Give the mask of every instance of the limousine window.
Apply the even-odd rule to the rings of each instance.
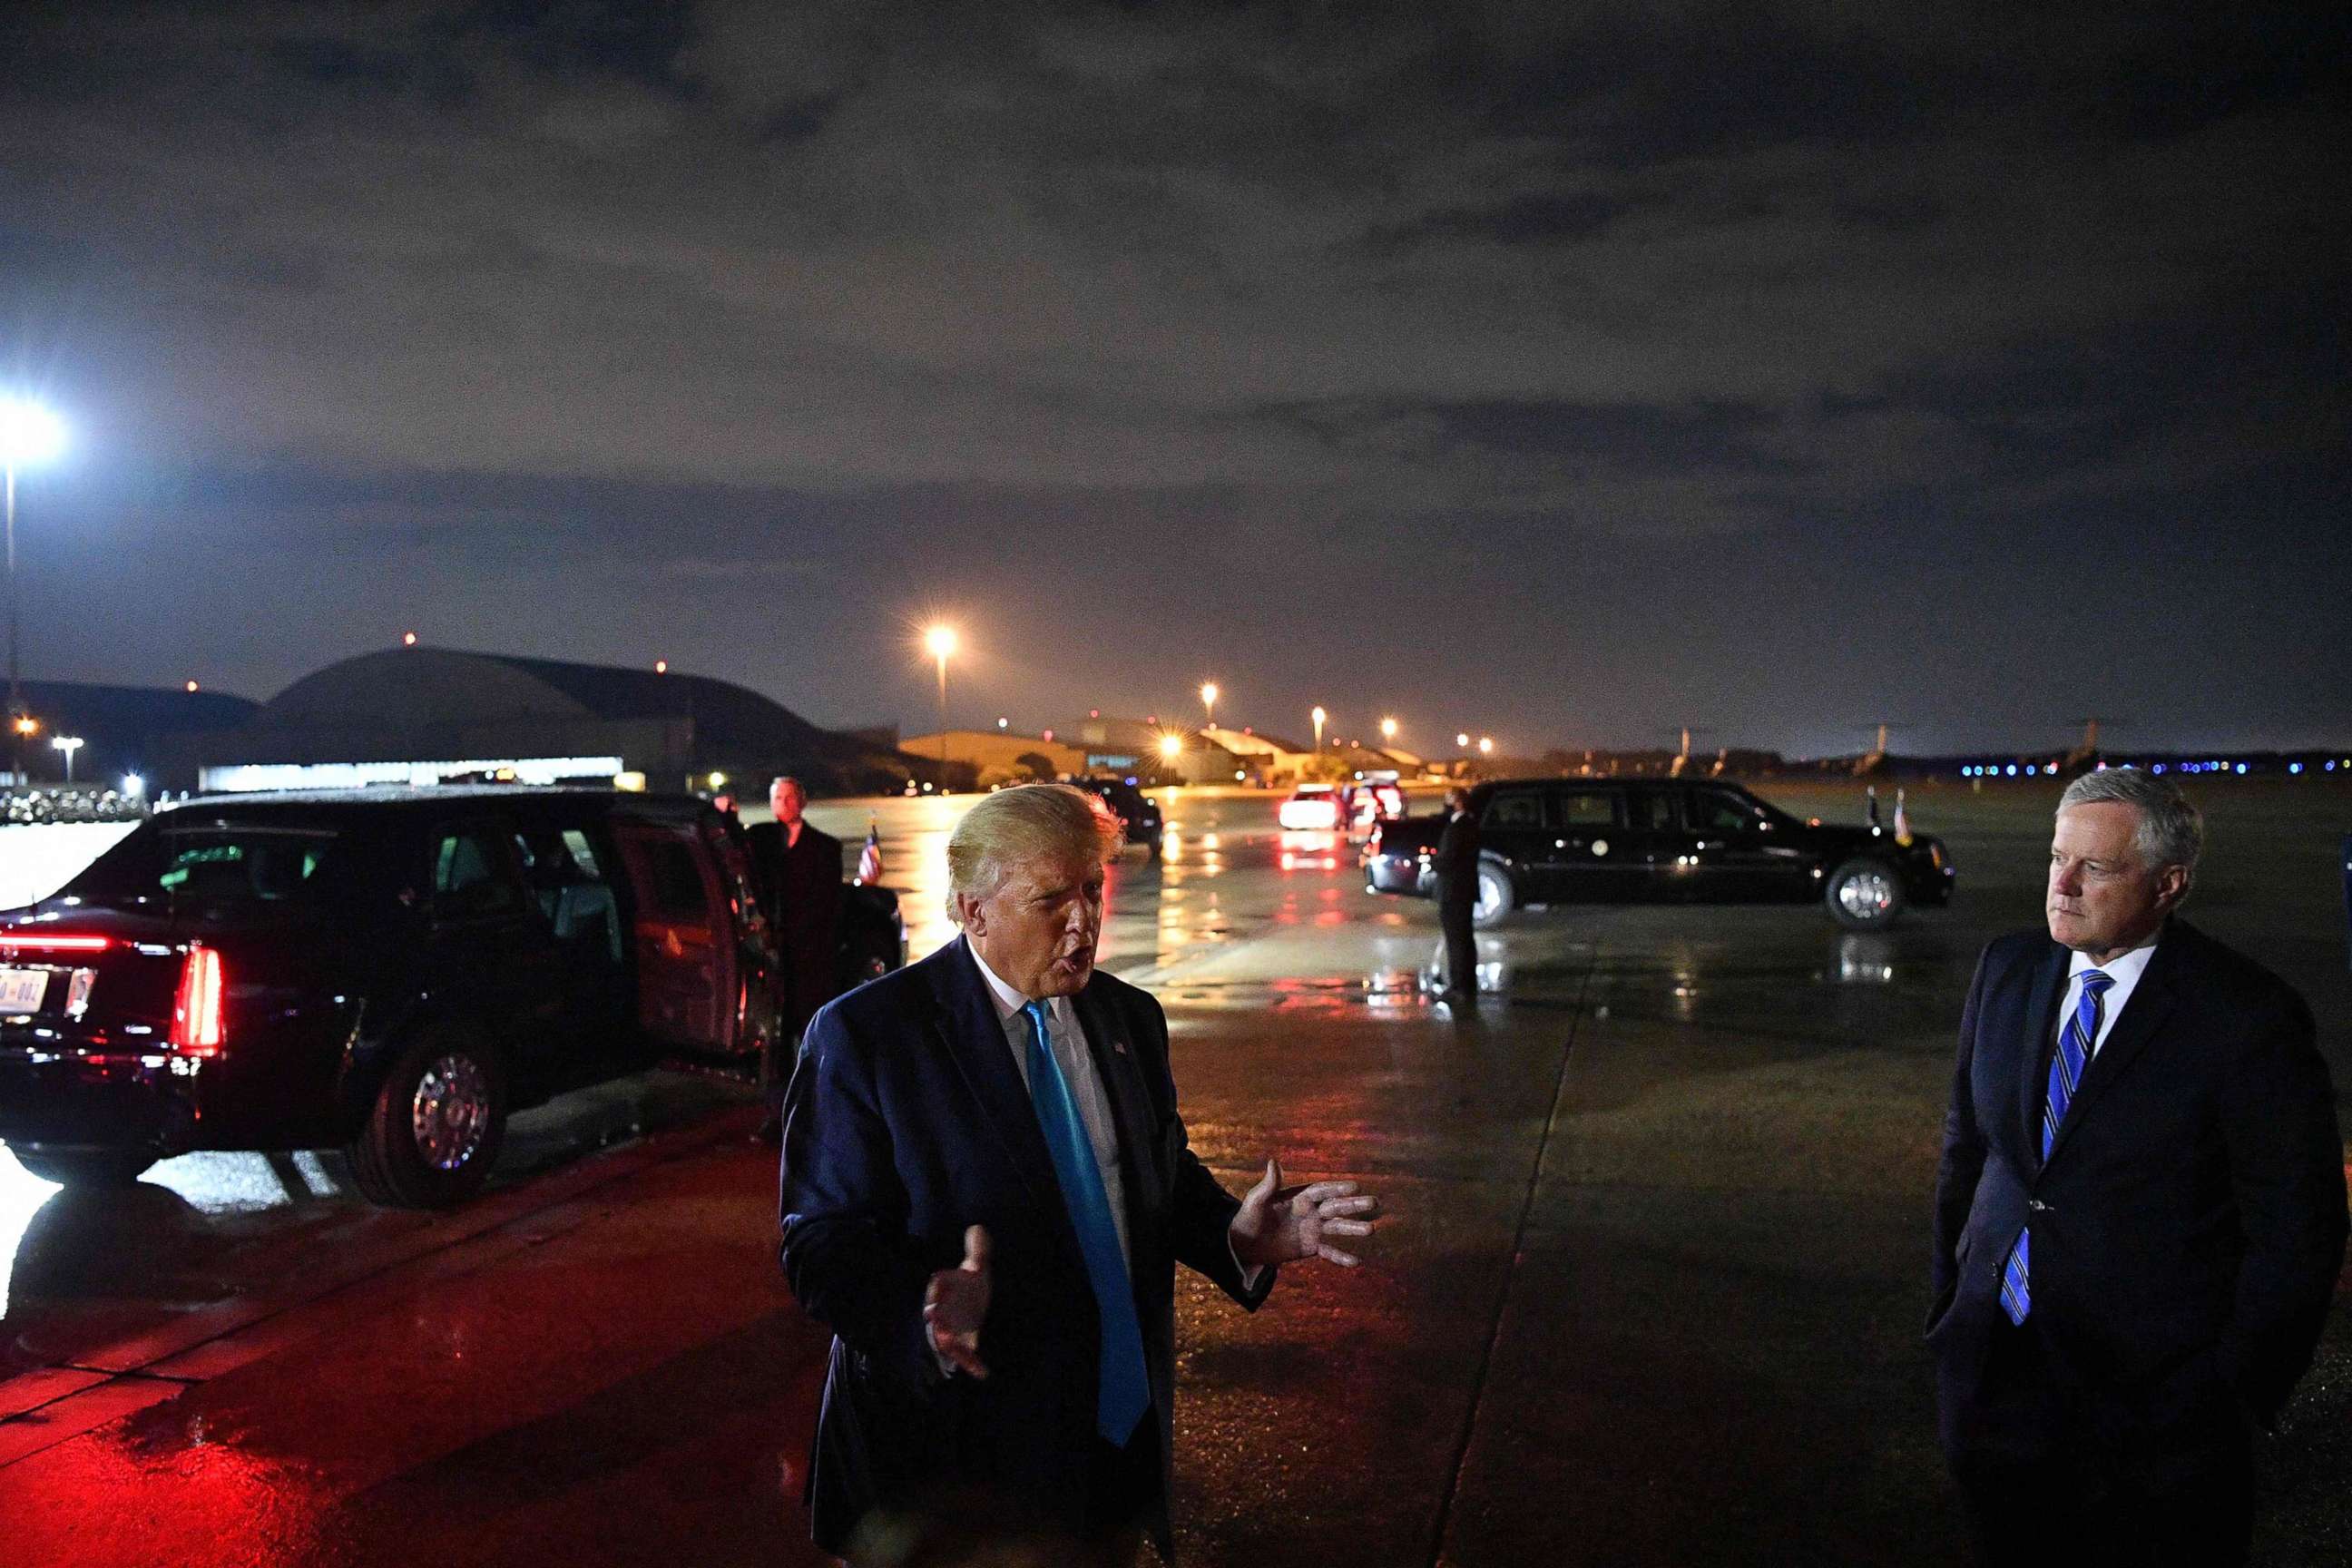
[[[520,894],[506,871],[498,836],[486,828],[448,833],[442,836],[436,849],[435,910],[444,918],[472,919],[506,913],[519,906]]]
[[[1764,815],[1739,797],[1708,790],[1696,795],[1698,831],[1706,832],[1741,833],[1754,831]]]
[[[130,836],[77,879],[70,890],[87,902],[139,906],[157,902],[275,903],[300,901],[313,895],[334,852],[334,835],[327,831],[208,827],[183,830],[165,828]]]
[[[1513,791],[1496,794],[1488,803],[1482,816],[1482,826],[1489,828],[1541,828],[1544,825],[1544,796],[1534,791]]]
[[[1615,795],[1606,792],[1581,792],[1561,795],[1557,802],[1559,818],[1556,826],[1614,826],[1616,821]]]

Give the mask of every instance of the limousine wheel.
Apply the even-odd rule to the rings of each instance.
[[[131,1184],[158,1157],[152,1152],[138,1149],[45,1150],[11,1146],[19,1165],[38,1179],[70,1187],[120,1186]]]
[[[1904,888],[1895,870],[1881,860],[1855,858],[1838,866],[1827,881],[1824,898],[1829,912],[1840,925],[1852,930],[1877,930],[1891,924],[1900,915],[1905,904]]]
[[[1500,924],[1508,918],[1517,902],[1509,876],[1498,867],[1483,864],[1478,868],[1477,893],[1473,913],[1473,922],[1475,929],[1487,929]]]
[[[508,1091],[498,1054],[464,1035],[436,1031],[413,1043],[396,1060],[381,1086],[362,1134],[349,1149],[354,1175],[362,1192],[374,1202],[393,1206],[432,1208],[452,1206],[476,1193],[487,1179],[503,1141]]]

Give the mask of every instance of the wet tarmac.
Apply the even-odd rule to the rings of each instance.
[[[1933,1447],[1929,1370],[1920,1349],[1927,1203],[1958,1003],[1985,938],[2035,919],[2051,793],[1914,794],[1914,823],[1946,836],[1962,869],[1958,902],[1876,936],[1841,934],[1815,909],[1584,909],[1528,915],[1480,939],[1484,1000],[1473,1010],[1434,1005],[1416,984],[1436,939],[1427,906],[1366,896],[1346,846],[1278,833],[1267,796],[1178,792],[1163,859],[1130,853],[1116,871],[1105,963],[1164,999],[1193,1145],[1234,1184],[1276,1150],[1297,1176],[1362,1175],[1393,1212],[1365,1269],[1290,1271],[1265,1311],[1245,1318],[1192,1280],[1181,1294],[1179,1557],[1192,1563],[1937,1563],[1960,1562],[1954,1507]],[[492,1193],[447,1217],[376,1212],[353,1196],[334,1156],[204,1155],[164,1163],[128,1194],[64,1194],[0,1161],[0,1563],[814,1563],[794,1500],[824,1346],[776,1277],[771,1156],[745,1138],[757,1111],[739,1085],[660,1073],[565,1099],[520,1119]],[[2352,795],[2242,790],[2209,800],[2215,847],[2191,917],[2288,974],[2314,1002],[2341,1092],[2352,1086],[2352,998],[2335,858]],[[2342,1312],[2263,1465],[2268,1498],[2257,1561],[2283,1565],[2352,1562],[2352,1328]],[[944,934],[941,847],[962,802],[820,805],[812,816],[854,848],[873,813],[920,953]],[[1805,815],[1853,815],[1854,792],[1780,792]]]

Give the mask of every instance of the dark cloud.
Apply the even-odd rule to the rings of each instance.
[[[1268,708],[1481,700],[1545,739],[1630,737],[1697,707],[1729,737],[1792,744],[1826,704],[1878,709],[1923,682],[1921,743],[2030,718],[2010,667],[2132,644],[2150,623],[2206,625],[2208,603],[2263,608],[2215,647],[2242,686],[2314,661],[2263,734],[2352,730],[2352,668],[2311,643],[2315,604],[2352,595],[2342,549],[2313,548],[2345,502],[2351,251],[2345,23],[2309,8],[2188,13],[1475,3],[1355,6],[848,4],[18,5],[0,20],[0,368],[73,411],[78,466],[28,479],[28,573],[86,611],[41,621],[37,671],[204,668],[259,691],[421,619],[440,641],[744,672],[814,715],[863,719],[924,698],[898,646],[901,619],[959,603],[1001,651],[971,695],[1052,721],[1071,706],[1168,707],[1216,649],[1247,654],[1223,679]],[[2032,530],[2123,541],[2132,601],[2050,598]],[[1038,582],[1085,607],[1049,617],[1089,656],[1055,650],[1030,621]],[[247,602],[234,616],[145,608],[178,583]],[[2133,529],[2231,547],[2194,570]]]

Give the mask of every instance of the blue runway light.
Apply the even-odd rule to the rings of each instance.
[[[2299,775],[2303,771],[2303,764],[2299,763],[2293,763],[2288,765],[2290,773]]]
[[[2236,763],[2234,771],[2238,775],[2244,775],[2248,771],[2248,764],[2242,762]]]

